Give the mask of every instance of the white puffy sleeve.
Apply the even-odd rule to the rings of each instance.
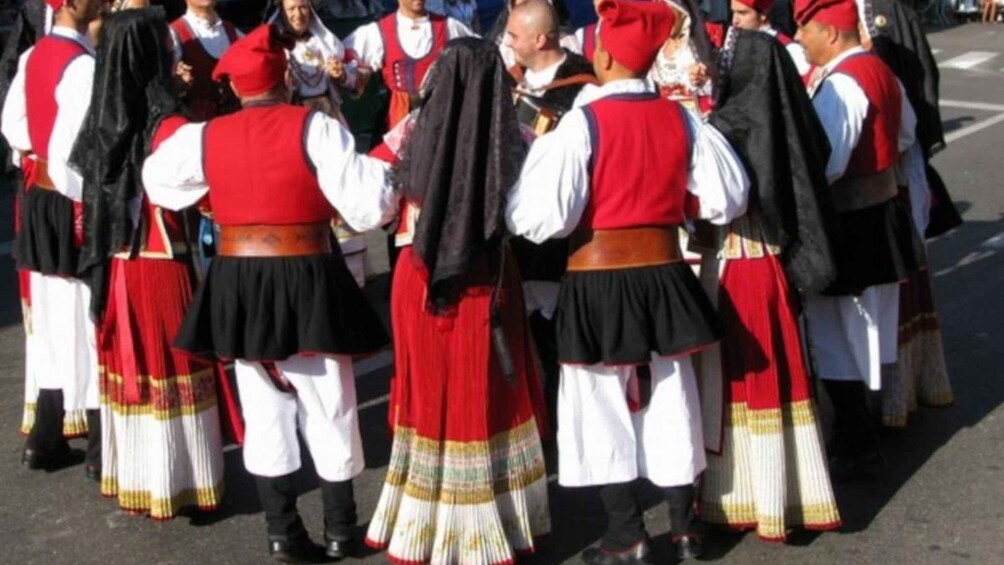
[[[81,202],[83,194],[83,180],[80,174],[69,167],[69,158],[89,108],[94,75],[95,61],[91,56],[79,56],[68,65],[55,91],[55,96],[58,109],[48,147],[48,173],[56,190],[73,201]]]
[[[849,76],[837,73],[826,77],[813,98],[813,105],[826,133],[831,149],[831,153],[826,169],[827,182],[832,183],[843,176],[851,156],[861,136],[864,121],[867,114],[869,102],[859,85]]]
[[[308,125],[307,140],[307,154],[316,169],[319,183],[326,198],[354,231],[361,232],[379,227],[389,222],[397,212],[398,196],[394,191],[388,174],[390,167],[384,162],[356,152],[354,140],[347,128],[337,121],[320,113],[315,113]]]
[[[518,180],[510,192],[506,209],[506,221],[509,231],[538,244],[552,238],[568,237],[577,226],[589,199],[589,161],[592,151],[587,120],[582,110],[577,109],[566,114],[555,130],[537,138],[532,144]]]
[[[353,52],[360,63],[376,71],[382,68],[385,51],[378,23],[373,22],[358,28],[343,41],[345,49]]]
[[[152,203],[170,210],[180,210],[194,205],[207,194],[209,189],[203,169],[203,133],[206,123],[191,123],[182,126],[159,146],[144,162],[142,175],[145,190]]]
[[[724,225],[745,214],[750,190],[750,180],[740,159],[723,135],[711,125],[702,123],[689,112],[685,112],[692,139],[692,149],[687,182],[687,192],[696,198],[699,205],[698,218],[706,220],[713,224]]]

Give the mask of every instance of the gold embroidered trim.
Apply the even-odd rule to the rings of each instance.
[[[184,490],[168,498],[156,498],[149,491],[125,490],[120,491],[117,479],[113,477],[102,477],[101,484],[101,495],[108,497],[115,497],[122,509],[128,512],[148,512],[153,519],[169,519],[174,517],[181,508],[195,506],[204,510],[212,510],[216,508],[222,503],[224,490],[223,481],[212,487],[204,487]]]

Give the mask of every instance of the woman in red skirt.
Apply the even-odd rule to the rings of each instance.
[[[366,539],[369,546],[387,550],[391,563],[429,563],[497,564],[513,562],[518,554],[535,550],[535,538],[550,531],[546,475],[540,440],[544,402],[528,332],[519,277],[503,239],[503,197],[518,173],[524,151],[511,99],[512,82],[493,43],[467,37],[449,42],[427,79],[423,105],[402,154],[397,177],[407,202],[396,242],[403,248],[396,264],[391,305],[395,360],[389,419],[394,438],[386,482]]]
[[[122,11],[105,19],[96,65],[96,82],[90,109],[71,160],[84,177],[85,240],[80,267],[95,290],[92,310],[100,321],[98,331],[103,457],[101,475],[101,494],[117,498],[120,508],[132,513],[148,513],[153,519],[170,519],[187,506],[211,511],[221,503],[223,492],[223,459],[214,365],[172,351],[170,346],[192,299],[195,276],[181,215],[150,204],[140,183],[140,169],[149,149],[147,140],[156,127],[155,146],[185,122],[180,118],[162,119],[176,109],[170,89],[171,67],[166,20],[160,7]]]

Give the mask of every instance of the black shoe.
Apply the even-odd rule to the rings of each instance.
[[[648,542],[644,540],[630,548],[620,551],[616,551],[606,550],[598,547],[588,548],[581,553],[581,560],[587,565],[650,565],[653,563]]]
[[[675,546],[678,559],[682,560],[698,558],[703,554],[703,545],[699,536],[693,535],[685,535],[674,541]]]
[[[81,452],[72,450],[67,447],[50,454],[38,449],[30,448],[25,448],[22,454],[21,464],[33,470],[56,470],[74,465],[79,463],[83,460]]]
[[[293,564],[310,563],[322,563],[326,561],[324,549],[311,541],[305,532],[299,535],[281,538],[269,537],[268,541],[269,555],[280,562]]]
[[[102,476],[102,471],[100,465],[85,464],[85,475],[87,479],[91,481],[100,483]]]
[[[347,537],[332,538],[325,534],[325,552],[326,556],[335,560],[340,560],[354,555],[356,547],[355,539],[351,535]]]

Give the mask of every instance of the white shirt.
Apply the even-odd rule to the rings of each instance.
[[[784,46],[789,55],[794,63],[798,73],[804,77],[811,70],[811,65],[808,61],[803,47],[795,41],[791,41]],[[779,32],[769,25],[761,30],[776,38]]]
[[[563,53],[561,58],[556,62],[549,66],[537,71],[528,68],[524,71],[521,89],[529,94],[537,96],[542,95],[545,91],[545,87],[552,83],[557,72],[561,65],[568,59]]]
[[[831,153],[826,169],[827,179],[831,184],[843,176],[852,154],[860,139],[864,122],[869,108],[869,102],[864,92],[854,79],[847,75],[840,73],[831,74],[836,67],[849,57],[866,51],[860,46],[848,50],[837,56],[820,70],[821,81],[815,91],[810,93],[813,97],[813,105],[827,135],[831,148]],[[902,84],[898,81],[902,103],[901,119],[898,144],[898,151],[902,153],[914,143],[915,139],[916,116],[905,94]]]
[[[48,148],[48,173],[56,190],[67,197],[78,202],[82,199],[82,177],[68,166],[69,157],[89,107],[95,69],[94,47],[87,37],[73,29],[55,25],[50,31],[51,35],[73,40],[85,48],[89,55],[77,57],[67,66],[55,90],[57,112]],[[33,47],[20,56],[18,70],[7,96],[0,119],[0,130],[13,150],[14,164],[18,165],[21,157],[34,152],[28,133],[25,82],[25,67]]]
[[[431,21],[427,16],[413,20],[396,12],[397,32],[401,47],[405,54],[414,59],[422,58],[432,50],[434,37]],[[344,44],[346,49],[354,51],[361,62],[374,70],[383,68],[385,49],[378,21],[360,27],[345,39]],[[446,18],[447,39],[476,35],[469,27],[461,22],[452,18]]]
[[[213,24],[191,12],[189,10],[181,17],[209,55],[218,60],[231,44],[222,20],[218,16]],[[183,51],[180,39],[175,31],[170,29],[175,62],[182,60]],[[236,29],[237,37],[243,37],[243,33]]]
[[[575,230],[588,203],[590,186],[589,163],[592,151],[587,119],[580,106],[597,99],[614,94],[652,92],[650,85],[644,80],[621,80],[583,91],[576,100],[575,108],[565,115],[555,130],[536,139],[530,149],[519,179],[510,192],[506,212],[507,226],[511,232],[538,244],[552,238],[567,237]],[[689,128],[693,133],[693,144],[687,179],[687,191],[698,198],[700,205],[699,217],[722,226],[745,213],[750,182],[738,157],[722,135],[710,125],[703,124],[686,113]]]
[[[389,166],[384,162],[356,153],[353,138],[347,129],[334,119],[316,112],[308,124],[306,145],[308,157],[315,166],[319,184],[325,197],[352,229],[359,232],[376,228],[389,222],[397,212],[397,198],[387,174]],[[143,167],[143,184],[152,203],[171,210],[178,210],[194,205],[210,191],[203,168],[203,133],[206,123],[192,123],[183,126],[162,144],[146,160]]]

